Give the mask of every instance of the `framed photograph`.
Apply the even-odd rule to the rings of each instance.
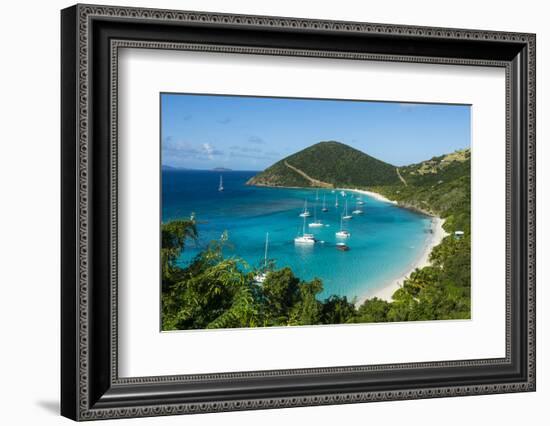
[[[75,420],[133,417],[529,391],[535,391],[535,35],[502,32],[115,7],[78,5],[62,10],[62,309],[61,414]]]

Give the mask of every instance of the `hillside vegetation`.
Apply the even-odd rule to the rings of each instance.
[[[400,167],[399,171],[406,183],[400,182],[394,185],[372,186],[368,188],[383,195],[392,200],[397,201],[399,205],[441,217],[446,219],[446,229],[450,232],[456,230],[469,231],[470,225],[470,162],[471,153],[469,149],[465,149],[430,159],[416,164]]]
[[[347,145],[334,141],[318,143],[285,158],[279,161],[249,180],[248,184],[253,185],[301,187],[315,186],[350,187],[397,184],[399,180],[395,167],[368,155]],[[312,182],[292,168],[298,169],[311,178],[329,185]]]

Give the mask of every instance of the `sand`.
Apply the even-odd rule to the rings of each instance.
[[[390,200],[382,195],[381,194],[365,190],[357,189],[343,188],[339,188],[336,190],[340,191],[344,191],[345,192],[350,191],[366,195],[373,198],[378,200],[379,201],[385,202],[393,204],[397,204],[397,202],[395,201]]]

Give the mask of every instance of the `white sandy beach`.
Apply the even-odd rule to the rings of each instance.
[[[417,268],[421,268],[430,265],[429,258],[430,254],[434,247],[440,244],[443,239],[449,234],[442,227],[444,220],[437,217],[433,217],[431,226],[432,232],[421,254],[418,258],[404,274],[399,277],[397,277],[390,282],[375,290],[366,294],[357,300],[356,306],[359,306],[367,299],[376,297],[383,300],[390,301],[393,293],[403,285],[405,279]]]
[[[382,195],[381,194],[365,190],[359,189],[343,188],[339,188],[336,190],[340,191],[344,191],[345,192],[350,191],[366,195],[375,199],[379,201],[385,202],[393,204],[397,204],[397,202],[395,201],[390,200]]]

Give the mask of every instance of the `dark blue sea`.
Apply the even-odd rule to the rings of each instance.
[[[163,170],[162,175],[162,222],[187,217],[194,213],[198,221],[199,239],[197,245],[189,244],[179,260],[180,265],[184,266],[213,239],[218,239],[226,230],[232,247],[225,249],[225,255],[241,257],[254,267],[263,263],[266,233],[269,233],[268,258],[274,260],[277,268],[288,266],[304,281],[319,277],[323,282],[324,290],[321,299],[334,294],[352,298],[372,293],[405,273],[421,254],[429,238],[430,218],[362,194],[364,214],[345,222],[345,227],[352,235],[346,240],[337,239],[334,233],[340,229],[340,218],[347,198],[349,212],[355,209],[358,193],[346,190],[346,197],[342,197],[339,191],[307,189],[289,189],[246,186],[245,182],[258,172],[237,171],[220,173],[211,171]],[[306,227],[306,232],[313,233],[319,242],[307,247],[296,245],[293,238],[302,232],[303,220],[299,215],[303,211],[305,199],[312,214],[307,223],[313,222],[315,206],[317,219],[325,226],[318,228]],[[337,251],[335,243],[344,240],[350,251]],[[221,174],[223,178],[224,192],[217,191]],[[329,212],[320,212],[324,196]],[[335,208],[335,198],[338,193],[339,208]]]

